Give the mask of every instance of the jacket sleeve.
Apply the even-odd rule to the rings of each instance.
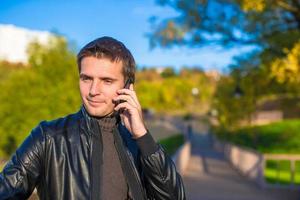
[[[145,186],[148,198],[152,199],[169,200],[182,200],[186,199],[185,194],[183,182],[181,177],[176,170],[175,165],[169,156],[168,156],[160,145],[156,144],[149,132],[147,134],[137,139],[137,143],[140,149],[141,153],[141,157],[140,157],[144,179]]]
[[[0,199],[26,199],[30,196],[34,189],[36,185],[40,175],[41,171],[41,162],[43,153],[44,139],[43,133],[40,127],[36,127],[38,128],[33,129],[31,133],[25,140],[23,143],[16,151],[9,162],[6,165],[3,170],[0,174]]]

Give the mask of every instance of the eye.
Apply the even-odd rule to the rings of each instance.
[[[104,83],[109,85],[113,83],[114,82],[110,79],[106,79],[105,78]]]
[[[80,77],[80,81],[81,80],[84,82],[88,82],[92,80],[91,77],[85,75],[81,75]]]

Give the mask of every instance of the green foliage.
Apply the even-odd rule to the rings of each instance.
[[[221,125],[227,128],[233,128],[239,126],[241,121],[245,124],[251,124],[251,118],[254,112],[259,110],[259,103],[267,99],[272,96],[279,99],[282,95],[288,95],[294,90],[280,84],[270,77],[270,72],[265,66],[258,67],[256,66],[257,60],[256,54],[252,55],[245,55],[245,58],[239,58],[237,65],[232,65],[230,75],[222,75],[217,85],[213,106],[218,112],[218,119]],[[237,89],[239,89],[240,95],[237,95]]]
[[[177,134],[173,136],[171,136],[171,137],[160,140],[159,142],[164,148],[168,154],[169,155],[173,155],[176,151],[184,142],[184,135],[182,134]]]
[[[10,63],[6,61],[0,61],[0,82],[5,81],[3,80],[8,79],[11,74],[16,71],[25,67],[29,67],[21,63]]]
[[[3,150],[6,155],[10,155],[17,147],[16,141],[15,137],[14,137],[10,135],[6,138],[6,141],[3,146]]]
[[[285,120],[285,121],[274,123],[267,125],[257,126],[253,126],[241,128],[234,130],[229,130],[218,128],[214,128],[214,132],[216,133],[218,137],[224,140],[232,142],[235,144],[255,149],[263,153],[300,153],[300,120]]]
[[[0,162],[0,171],[1,173],[5,165],[4,163]]]
[[[263,95],[267,95],[271,92],[277,93],[289,93],[300,94],[299,83],[299,75],[300,71],[299,64],[300,10],[300,2],[291,0],[284,1],[262,0],[253,1],[245,0],[234,0],[230,1],[216,0],[207,1],[177,0],[162,0],[157,2],[162,6],[169,6],[178,12],[178,15],[164,19],[154,18],[150,21],[155,25],[153,31],[150,35],[150,43],[154,46],[159,46],[167,48],[174,46],[201,47],[213,44],[216,44],[226,48],[246,46],[251,46],[253,50],[254,56],[241,54],[238,58],[235,67],[248,71],[246,76],[242,77],[241,80],[235,80],[237,84],[241,84],[245,90],[245,96],[250,99],[248,103],[243,102],[239,103],[246,108],[251,107],[244,114],[249,115],[250,110],[253,110],[256,101],[262,94],[259,92],[266,91]],[[220,117],[224,123],[231,122],[241,114],[234,113],[235,116],[227,116],[225,107],[219,111],[225,113]],[[222,105],[218,107],[223,107],[228,100],[222,102],[223,99],[217,99]],[[238,104],[234,103],[233,107],[236,108]],[[217,94],[225,97],[224,93],[223,94]],[[237,109],[232,112],[239,112]]]
[[[9,156],[28,134],[32,128],[36,126],[39,121],[45,119],[52,119],[76,111],[80,106],[80,99],[78,94],[77,77],[77,71],[75,55],[68,49],[66,41],[62,38],[57,37],[52,39],[48,45],[41,45],[37,43],[33,43],[29,49],[30,58],[29,61],[29,67],[20,69],[12,73],[10,77],[1,82],[2,93],[0,97],[0,119],[1,123],[0,132],[0,145],[1,149],[0,156]]]
[[[245,79],[242,81],[237,81],[233,78],[229,76],[223,76],[218,83],[216,91],[215,96],[213,107],[218,111],[217,117],[219,122],[222,127],[231,128],[238,126],[240,121],[244,119],[250,122],[251,115],[255,108],[255,102],[256,98],[255,89],[255,85]]]
[[[279,82],[281,83],[294,84],[299,85],[300,81],[300,40],[291,50],[285,49],[286,57],[280,59],[278,58],[273,61],[271,65],[271,73],[274,78]]]
[[[300,14],[300,5],[299,1],[294,1],[290,0],[284,1],[262,0],[253,1],[245,0],[234,0],[230,1],[216,0],[204,1],[182,0],[162,0],[158,3],[163,6],[169,6],[178,12],[178,15],[165,19],[153,18],[152,22],[155,30],[150,34],[150,41],[153,46],[158,45],[165,47],[169,47],[173,45],[183,45],[197,47],[213,43],[228,46],[245,44],[243,45],[253,44],[264,47],[276,45],[275,39],[281,44],[285,41],[290,41],[294,39],[298,40],[297,37],[281,37],[282,35],[286,36],[286,33],[297,32],[299,37],[300,29]],[[284,40],[278,40],[279,37]]]
[[[174,77],[176,75],[175,71],[172,67],[168,67],[166,68],[162,71],[161,75],[163,78]]]
[[[235,83],[232,78],[228,77],[221,77],[216,90],[215,98],[213,107],[218,111],[218,115],[217,116],[221,126],[228,127],[230,127],[234,125],[241,117],[246,115],[245,114],[246,110],[242,109],[240,109],[244,106],[245,100],[248,100],[242,96],[239,98],[235,98],[234,89],[236,87]]]
[[[195,72],[191,70],[183,69],[186,71],[184,75],[180,74],[179,75],[173,74],[170,76],[165,76],[165,77],[154,75],[158,73],[150,69],[149,71],[145,70],[137,73],[137,82],[135,86],[142,107],[154,109],[155,111],[164,113],[168,112],[169,113],[183,113],[190,112],[205,113],[210,104],[215,88],[215,80],[201,72]],[[195,96],[192,95],[192,88],[198,88],[199,94]],[[150,77],[157,77],[155,78],[149,78]],[[151,71],[152,75],[149,75]]]

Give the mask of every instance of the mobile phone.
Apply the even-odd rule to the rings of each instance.
[[[130,84],[134,83],[133,82],[131,78],[128,78],[124,86],[125,89],[129,89],[130,85]]]
[[[126,82],[125,83],[124,87],[125,89],[129,89],[131,83],[132,85],[133,82],[131,78],[128,78]],[[116,106],[121,103],[126,102],[123,100],[119,100],[115,102],[115,106]],[[124,110],[121,109],[116,113],[119,114]]]

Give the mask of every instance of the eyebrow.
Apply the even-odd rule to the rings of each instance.
[[[104,77],[106,76],[102,77],[98,77],[99,79],[104,80],[110,80],[114,81],[118,80],[118,79],[110,77]],[[89,75],[82,73],[80,74],[80,78],[88,78],[93,79],[93,77]]]
[[[85,78],[89,79],[93,79],[94,78],[90,76],[85,74],[80,74],[79,78],[80,76],[80,79]]]

